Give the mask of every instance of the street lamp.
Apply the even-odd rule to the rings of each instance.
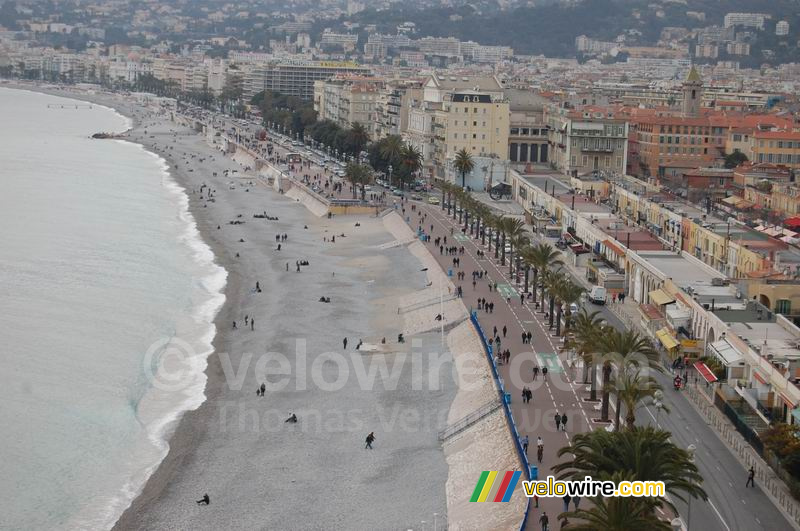
[[[393,166],[390,164],[387,169],[388,170],[389,178],[389,183],[392,184],[393,184],[392,180],[392,176]]]

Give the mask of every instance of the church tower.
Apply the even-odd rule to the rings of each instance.
[[[682,86],[683,99],[682,104],[682,112],[685,117],[695,117],[699,115],[702,104],[703,94],[703,83],[701,78],[694,65],[693,65],[687,77]]]

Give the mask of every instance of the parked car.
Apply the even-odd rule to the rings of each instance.
[[[599,286],[593,286],[589,294],[589,300],[594,304],[598,304],[602,305],[606,303],[606,297],[607,295],[606,288]]]

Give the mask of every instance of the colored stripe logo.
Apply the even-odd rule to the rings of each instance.
[[[497,502],[508,502],[518,482],[521,475],[521,471],[507,471],[503,472],[493,471],[483,471],[473,492],[470,502],[484,502],[488,501]]]

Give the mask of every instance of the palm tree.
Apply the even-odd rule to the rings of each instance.
[[[572,312],[571,308],[573,304],[577,304],[586,290],[581,286],[575,283],[571,280],[568,280],[562,287],[560,294],[561,300],[566,309],[564,317],[565,327],[564,331],[565,335],[570,332]]]
[[[465,182],[466,176],[469,173],[474,169],[474,162],[471,155],[467,152],[465,148],[463,148],[456,153],[454,162],[454,166],[461,176],[462,183],[461,184],[462,188],[466,188]]]
[[[520,219],[514,218],[506,218],[505,233],[504,233],[507,238],[510,245],[510,249],[508,259],[508,274],[510,275],[514,269],[512,266],[513,262],[514,250],[517,246],[523,245],[528,242],[528,238],[525,234],[525,222]],[[505,241],[503,241],[503,259],[500,263],[505,265]]]
[[[566,280],[564,273],[560,270],[549,270],[544,277],[544,282],[548,294],[549,304],[549,328],[552,329],[554,324],[554,312],[558,301],[559,313],[560,315],[560,300],[558,296],[563,284]]]
[[[652,531],[668,531],[672,529],[668,522],[662,520],[653,513],[651,504],[644,501],[640,498],[630,497],[604,497],[600,496],[592,499],[592,507],[560,514],[562,518],[567,519],[570,523],[563,528],[572,531],[595,531],[601,529],[605,531],[626,531],[637,529]],[[631,481],[631,475],[620,472],[616,472],[609,479],[617,484],[622,481]]]
[[[552,268],[560,267],[564,264],[559,257],[560,252],[547,243],[542,243],[535,246],[530,254],[530,266],[534,269],[533,292],[533,301],[536,302],[536,290],[540,279],[544,274],[544,272]],[[542,288],[542,304],[544,304],[544,288]]]
[[[441,208],[443,211],[446,203],[449,201],[449,198],[452,192],[453,185],[449,182],[443,181],[440,185],[442,191]],[[449,212],[449,205],[448,207],[448,214]]]
[[[665,491],[676,498],[686,502],[686,495],[707,500],[707,495],[701,486],[703,479],[688,451],[678,447],[670,441],[671,432],[649,427],[635,427],[631,429],[614,432],[600,429],[575,435],[569,445],[558,450],[558,457],[570,456],[569,460],[555,465],[553,469],[560,479],[569,478],[582,481],[587,475],[596,480],[609,480],[619,473],[634,481],[664,481]],[[650,509],[666,504],[675,509],[667,499],[653,498],[638,498],[652,503]]]
[[[557,295],[559,300],[558,309],[558,314],[556,318],[556,335],[561,336],[561,314],[566,306],[565,319],[565,327],[564,332],[566,336],[570,328],[571,310],[571,305],[578,302],[586,289],[576,284],[570,279],[565,277],[564,280],[558,287]]]
[[[401,152],[401,162],[402,164],[412,176],[416,172],[422,167],[422,153],[412,145],[409,144],[404,146]],[[401,179],[401,189],[403,189],[404,181]]]
[[[488,211],[484,216],[484,233],[481,238],[486,238],[486,232],[489,230],[496,232],[497,225],[500,219],[500,217]],[[492,246],[492,235],[488,234],[488,250],[491,254]],[[484,243],[482,239],[482,245]]]
[[[382,157],[391,163],[400,159],[404,147],[404,143],[402,139],[399,135],[390,135],[381,141],[380,153]]]
[[[365,196],[365,184],[369,181],[371,173],[369,167],[365,165],[351,162],[346,165],[345,174],[348,181],[352,184],[353,192],[353,198],[356,199],[357,190],[360,186],[361,195],[363,201]]]
[[[474,209],[475,221],[475,237],[481,236],[482,245],[485,244],[485,227],[486,221],[491,214],[491,213],[488,207],[481,203],[476,201],[476,204]]]
[[[354,150],[354,155],[358,158],[366,145],[369,141],[370,135],[368,130],[363,124],[356,122],[352,126],[348,134],[350,139],[351,144]]]
[[[626,414],[625,420],[627,429],[633,429],[635,424],[635,410],[647,399],[654,400],[658,393],[663,390],[653,377],[642,374],[640,367],[632,363],[624,363],[618,369],[614,380],[610,385],[610,391],[615,393],[618,398],[617,410],[616,429],[620,428],[619,416],[620,412],[620,403],[625,406]],[[660,406],[668,412],[665,405]]]
[[[595,361],[595,355],[598,350],[598,345],[604,330],[603,320],[600,316],[600,312],[596,311],[589,313],[583,308],[578,314],[574,323],[574,333],[570,340],[571,345],[583,359],[584,363],[584,372],[583,377],[584,383],[588,383],[589,371],[591,365],[591,381],[590,400],[594,402],[597,398],[596,382],[597,378],[596,372],[597,368]]]
[[[605,422],[609,421],[609,381],[613,368],[612,355],[618,360],[622,360],[639,365],[646,365],[659,371],[663,370],[658,363],[658,353],[653,348],[649,340],[633,330],[620,331],[611,327],[607,327],[599,343],[600,351],[604,355],[602,376],[603,382],[603,390],[601,414],[601,420]],[[618,396],[618,407],[620,398]]]

